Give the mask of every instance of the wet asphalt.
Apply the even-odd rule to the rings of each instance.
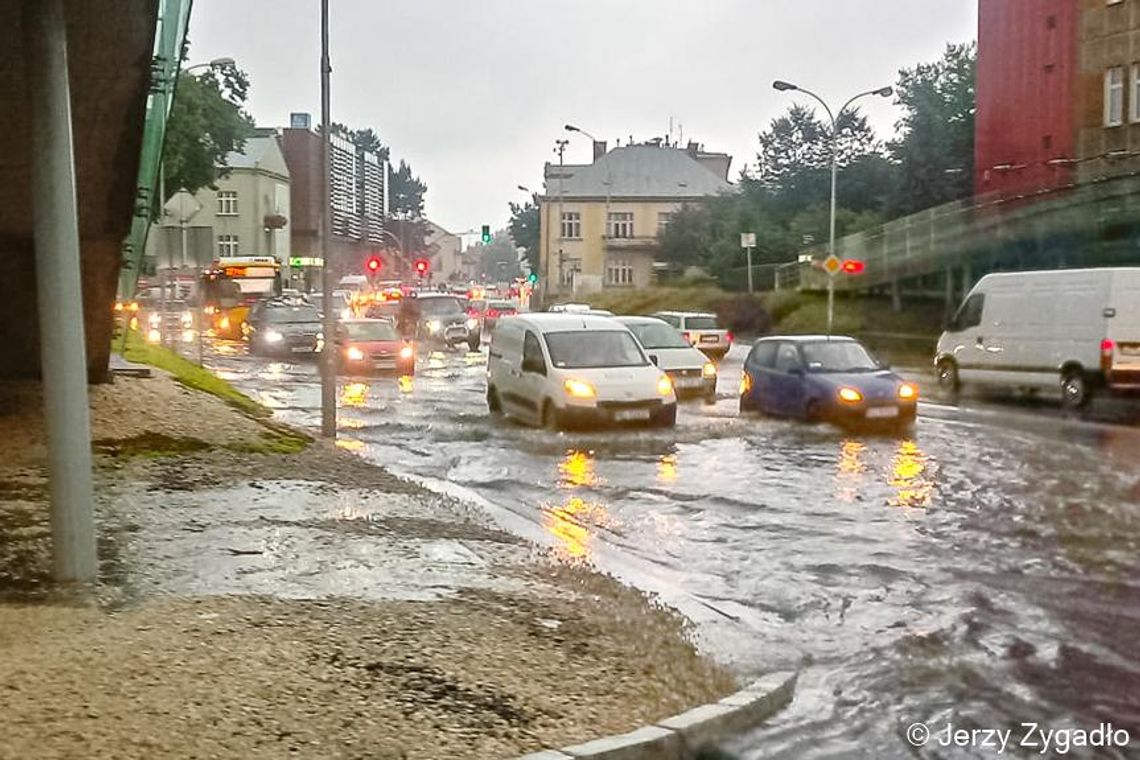
[[[744,758],[905,757],[995,757],[994,750],[980,746],[917,749],[906,739],[908,726],[1013,729],[1028,721],[1052,728],[1092,730],[1105,721],[1131,732],[1131,750],[1070,748],[1069,757],[1130,757],[1140,753],[1140,427],[1062,415],[1049,402],[923,401],[915,428],[904,435],[865,436],[783,420],[738,417],[736,396],[742,352],[735,349],[722,365],[717,404],[683,403],[675,430],[552,434],[490,419],[484,401],[484,353],[436,352],[421,356],[415,378],[340,378],[338,444],[396,472],[483,506],[502,527],[555,549],[569,562],[586,562],[660,597],[690,617],[702,648],[745,675],[785,668],[802,669],[795,703],[766,726],[729,747]],[[214,345],[207,362],[219,374],[277,412],[282,421],[310,428],[319,424],[319,380],[312,360],[249,358],[238,344]]]

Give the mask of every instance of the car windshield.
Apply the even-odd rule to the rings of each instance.
[[[718,325],[715,317],[702,316],[686,317],[686,328],[694,330],[716,330],[720,329]]]
[[[861,344],[853,341],[822,341],[802,344],[802,351],[808,372],[861,372],[879,369],[879,365]]]
[[[646,324],[634,324],[629,327],[645,349],[687,348],[691,348],[691,344],[683,338],[677,330],[666,324],[650,323]]]
[[[546,335],[546,341],[554,367],[572,369],[643,366],[649,363],[632,335],[627,331],[609,330],[581,330],[575,331],[551,333]]]
[[[460,301],[456,298],[446,297],[417,298],[421,312],[425,316],[440,316],[457,313],[462,313],[463,310]]]
[[[367,317],[373,319],[392,319],[398,316],[401,308],[401,302],[391,301],[380,303],[369,306],[366,313]]]
[[[490,302],[487,309],[497,311],[501,313],[506,312],[516,312],[517,308],[515,304],[510,302]]]
[[[397,341],[398,337],[391,323],[387,321],[378,320],[369,322],[353,322],[345,323],[345,328],[349,339],[360,341]]]
[[[274,307],[266,309],[266,317],[269,322],[276,324],[299,323],[320,322],[320,316],[316,308],[310,305],[303,306],[281,307]]]

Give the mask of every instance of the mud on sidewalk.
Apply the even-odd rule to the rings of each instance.
[[[0,441],[0,605],[0,714],[6,716],[0,758],[137,757],[497,758],[620,732],[722,696],[736,687],[730,675],[697,654],[682,619],[613,580],[545,553],[494,526],[477,510],[406,483],[338,448],[246,417],[217,400],[160,377],[119,380],[92,393],[102,582],[94,598],[63,600],[51,592],[44,453],[35,388],[0,385]]]

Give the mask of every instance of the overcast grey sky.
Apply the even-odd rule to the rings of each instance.
[[[976,0],[517,0],[331,0],[332,119],[356,128],[372,127],[392,149],[394,161],[404,157],[428,185],[427,216],[453,231],[506,224],[508,201],[524,198],[517,184],[540,190],[543,161],[554,160],[553,143],[570,121],[602,139],[641,140],[666,134],[669,117],[684,128],[684,138],[733,155],[732,178],[755,159],[758,133],[793,100],[770,88],[772,79],[783,78],[814,90],[830,101],[841,101],[859,91],[894,83],[898,69],[937,58],[947,43],[976,39]],[[190,63],[231,55],[251,76],[250,110],[261,126],[284,126],[291,111],[308,111],[319,121],[319,0],[195,0],[190,29]],[[863,100],[864,108],[882,137],[890,134],[899,112],[885,100]],[[588,162],[591,153],[588,139],[572,134],[566,162]]]

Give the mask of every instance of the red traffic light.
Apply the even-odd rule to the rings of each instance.
[[[377,256],[371,256],[366,261],[366,270],[370,273],[374,274],[380,271],[382,267],[382,260]]]
[[[859,274],[863,272],[865,268],[865,264],[862,260],[852,259],[847,259],[842,262],[842,271],[847,274]]]
[[[426,259],[417,259],[414,263],[414,267],[416,272],[421,275],[426,274],[430,267],[430,262]]]

